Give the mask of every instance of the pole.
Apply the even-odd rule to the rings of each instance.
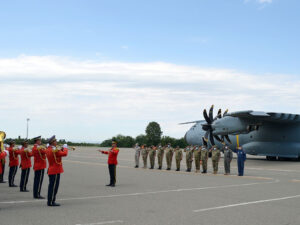
[[[31,119],[27,118],[27,128],[26,139],[28,139],[29,126],[29,122],[30,120]]]

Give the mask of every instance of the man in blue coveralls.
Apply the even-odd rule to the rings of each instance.
[[[239,147],[235,150],[234,151],[237,155],[238,172],[238,176],[243,176],[244,174],[244,163],[246,160],[246,154],[242,147]]]

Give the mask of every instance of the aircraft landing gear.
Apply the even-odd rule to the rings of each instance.
[[[272,161],[276,161],[277,159],[277,157],[275,156],[266,156],[266,159]]]

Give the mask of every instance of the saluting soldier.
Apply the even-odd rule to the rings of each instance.
[[[15,142],[13,141],[12,140],[9,144],[9,149],[8,147],[9,155],[9,168],[10,166],[9,175],[9,187],[18,187],[18,186],[14,184],[14,179],[18,169],[19,163],[19,158],[20,150],[16,148],[14,148],[15,146]]]
[[[141,152],[141,148],[137,142],[134,148],[135,150],[135,164],[136,164],[135,168],[138,168],[139,166],[139,161]]]
[[[159,167],[157,168],[161,170],[162,169],[163,161],[164,153],[164,149],[161,145],[160,143],[158,146],[157,154],[158,162]]]
[[[172,162],[173,154],[173,150],[170,143],[169,143],[165,149],[166,153],[166,154],[167,170],[171,170]]]
[[[192,167],[193,155],[193,147],[191,146],[187,146],[184,150],[185,153],[186,151],[186,164],[187,170],[185,171],[190,172],[191,172]]]
[[[31,164],[31,157],[33,156],[31,151],[29,151],[28,146],[28,142],[26,139],[22,144],[22,148],[20,149],[21,163],[21,170],[22,170],[21,174],[20,187],[20,191],[23,192],[29,192],[27,189],[27,185],[30,172]]]
[[[230,173],[230,164],[232,160],[233,156],[233,153],[231,149],[224,143],[222,144],[224,144],[223,148],[224,156],[224,166],[225,174],[223,175],[229,175]]]
[[[41,136],[40,136],[33,138],[34,142],[34,145],[32,149],[32,153],[34,158],[34,167],[33,165],[34,173],[35,173],[34,176],[33,193],[33,197],[37,199],[45,199],[40,194],[44,177],[44,171],[46,167],[46,147],[42,146],[41,145]]]
[[[211,150],[212,154],[212,158],[213,170],[213,174],[217,174],[218,170],[218,163],[220,159],[220,152],[219,148],[215,145],[213,146],[212,146]]]
[[[246,160],[247,156],[246,158],[246,153],[242,147],[240,146],[241,147],[237,147],[237,149],[233,151],[237,154],[238,173],[238,176],[243,176],[244,174],[244,164]]]
[[[150,166],[150,169],[154,169],[155,162],[156,152],[157,149],[156,146],[151,146],[150,150],[149,151]]]
[[[183,157],[183,154],[182,149],[178,148],[180,147],[178,145],[175,150],[176,168],[177,167],[176,171],[180,171],[180,167],[181,161]]]
[[[194,150],[194,154],[195,168],[196,168],[195,172],[198,173],[200,171],[200,167],[201,153],[201,148],[197,145]]]
[[[48,141],[49,145],[47,149],[46,154],[48,161],[49,166],[48,171],[49,180],[48,193],[48,198],[47,205],[50,206],[60,206],[60,204],[56,203],[56,197],[58,190],[60,182],[60,174],[64,172],[62,162],[62,157],[66,157],[68,154],[68,148],[58,148],[56,139],[54,134]]]
[[[116,181],[116,167],[118,163],[117,158],[119,151],[119,149],[117,147],[117,142],[113,141],[112,143],[112,147],[109,151],[105,151],[99,150],[102,154],[108,154],[108,165],[110,177],[110,184],[106,185],[107,186],[115,187]]]
[[[142,168],[146,169],[147,167],[147,160],[149,152],[149,150],[147,146],[145,145],[143,145],[142,148],[141,152],[142,150],[143,165],[145,166]]]
[[[202,173],[207,173],[207,164],[209,153],[209,152],[206,146],[204,144],[201,148],[201,153],[202,169]]]

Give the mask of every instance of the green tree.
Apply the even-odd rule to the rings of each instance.
[[[140,134],[142,135],[138,135],[135,139],[135,142],[139,144],[140,145],[147,144],[147,139],[146,135]]]
[[[160,126],[157,122],[150,122],[146,128],[146,132],[147,142],[148,145],[158,145],[161,141],[162,132]]]

